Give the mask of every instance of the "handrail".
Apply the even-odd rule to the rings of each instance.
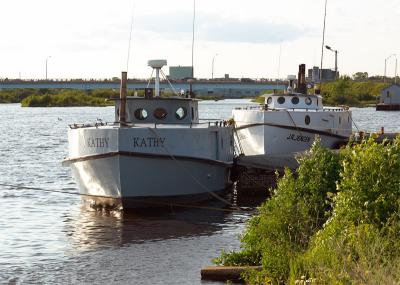
[[[136,127],[144,127],[143,125],[147,125],[146,127],[148,127],[148,125],[152,125],[154,124],[154,128],[157,128],[158,126],[162,126],[177,125],[186,126],[190,128],[194,127],[192,126],[208,125],[208,127],[214,126],[215,127],[224,127],[228,126],[228,124],[226,120],[209,120],[211,121],[193,123],[195,122],[185,123],[161,123],[157,122],[147,123],[146,122],[140,123],[126,122],[124,126],[133,128]],[[117,122],[104,122],[102,121],[98,123],[78,123],[70,124],[68,125],[70,129],[86,128],[106,126],[117,126],[121,123]]]

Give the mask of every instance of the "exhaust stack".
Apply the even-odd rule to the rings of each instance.
[[[299,67],[298,78],[297,91],[298,93],[307,94],[307,86],[305,77],[306,71],[306,65],[304,64],[300,64]]]
[[[126,122],[126,107],[127,87],[127,72],[122,72],[121,78],[120,95],[120,104],[119,117],[119,121],[121,124],[125,124]]]

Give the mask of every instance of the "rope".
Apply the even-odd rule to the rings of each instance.
[[[355,127],[356,127],[358,133],[359,132],[360,132],[359,128],[358,127],[354,121],[352,117],[352,116],[348,110],[349,116],[350,118]]]
[[[181,168],[202,188],[207,191],[208,195],[209,194],[220,201],[233,208],[239,211],[242,211],[242,209],[232,204],[228,201],[218,195],[214,193],[204,185],[195,177],[182,165],[181,164],[164,145],[162,146],[167,153],[171,158],[173,160],[179,165],[182,166]],[[155,130],[151,128],[147,128],[154,133],[158,140],[160,138]]]
[[[247,211],[251,211],[251,209],[243,208],[237,208],[236,206],[232,206],[232,209],[225,209],[213,207],[195,205],[191,205],[175,203],[158,202],[145,200],[146,199],[135,199],[136,201],[149,204],[167,206],[173,206],[185,208],[203,209],[210,210],[220,211],[224,212],[228,212]],[[7,187],[11,188],[15,190],[31,190],[44,192],[51,193],[57,193],[84,197],[109,198],[113,197],[97,195],[82,194],[75,192],[68,192],[56,190],[46,189],[34,187],[29,187],[21,185],[16,185],[10,184],[0,183],[0,186]],[[0,189],[1,190],[8,190],[6,189]]]

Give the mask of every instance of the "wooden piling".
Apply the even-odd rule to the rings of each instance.
[[[202,268],[201,271],[201,279],[203,280],[222,281],[243,281],[242,276],[241,276],[244,271],[251,269],[256,270],[260,270],[263,268],[260,266],[246,266],[248,267],[242,266],[207,266],[209,267]]]

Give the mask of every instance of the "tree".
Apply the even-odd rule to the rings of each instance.
[[[353,79],[356,80],[364,80],[368,79],[368,72],[355,72],[357,73],[353,74]]]

